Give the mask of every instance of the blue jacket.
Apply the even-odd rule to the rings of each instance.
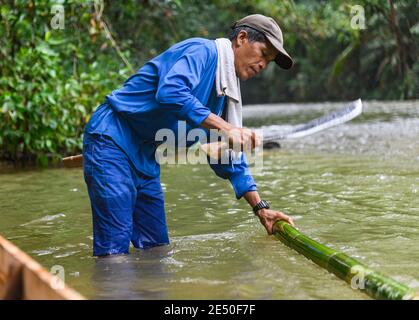
[[[155,134],[159,129],[166,128],[171,130],[178,136],[178,120],[184,120],[187,124],[187,132],[192,128],[197,128],[212,113],[221,116],[225,105],[224,97],[217,97],[215,89],[215,78],[218,54],[214,40],[192,38],[176,44],[164,52],[148,62],[126,81],[122,87],[114,91],[106,97],[106,102],[100,106],[92,115],[85,129],[85,134],[103,134],[111,137],[118,146],[124,150],[138,171],[151,177],[157,177],[160,173],[160,167],[155,158],[155,152],[158,145],[155,140]],[[244,154],[239,162],[235,161],[228,164],[209,164],[219,177],[230,180],[237,198],[241,198],[246,192],[256,190],[256,185],[249,171]]]

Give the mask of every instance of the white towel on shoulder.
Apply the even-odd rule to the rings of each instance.
[[[234,63],[234,54],[231,41],[226,38],[219,38],[215,40],[218,53],[218,60],[215,81],[217,96],[226,96],[228,100],[226,105],[227,109],[226,114],[226,121],[236,127],[242,127],[242,104],[239,78],[236,75]]]

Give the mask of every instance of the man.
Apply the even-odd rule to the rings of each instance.
[[[165,217],[163,193],[160,183],[160,168],[154,157],[158,144],[155,140],[156,132],[163,128],[171,129],[177,135],[177,121],[186,121],[188,131],[193,128],[214,129],[220,130],[232,144],[256,146],[258,141],[254,131],[235,126],[223,119],[229,97],[217,94],[216,83],[216,72],[225,72],[220,62],[221,52],[214,41],[198,38],[193,38],[178,43],[148,62],[124,83],[123,87],[111,93],[93,114],[86,128],[83,148],[84,174],[92,207],[95,256],[129,253],[130,241],[137,248],[147,248],[169,244],[169,239]],[[234,23],[229,48],[223,49],[231,64],[237,81],[250,79],[263,70],[273,61],[286,70],[294,63],[283,47],[282,31],[274,20],[262,15],[250,15]],[[281,212],[270,209],[266,201],[261,200],[243,154],[239,160],[228,164],[210,164],[217,175],[231,182],[237,199],[245,198],[270,235],[275,221],[284,220],[293,225],[292,219]]]

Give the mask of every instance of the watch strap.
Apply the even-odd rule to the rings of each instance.
[[[257,213],[260,209],[269,209],[270,207],[268,202],[264,200],[261,200],[260,202],[256,204],[253,208],[253,211],[256,215]]]

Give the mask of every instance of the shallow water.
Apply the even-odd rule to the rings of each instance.
[[[47,268],[57,265],[65,267],[65,282],[89,298],[158,299],[369,299],[366,295],[352,289],[345,283],[265,233],[264,228],[250,211],[244,200],[236,201],[231,188],[227,182],[216,177],[207,165],[172,165],[161,168],[171,246],[141,252],[132,247],[130,256],[99,260],[91,257],[92,241],[90,206],[81,169],[56,169],[21,171],[4,171],[0,176],[0,232]],[[255,174],[260,192],[275,208],[293,216],[300,230],[309,236],[333,248],[343,251],[374,269],[419,290],[419,102],[370,102],[365,104],[363,115],[351,122],[308,137],[282,142],[279,150],[265,151],[262,171]],[[310,120],[343,105],[327,103],[246,107],[245,125],[286,131],[293,125]]]

